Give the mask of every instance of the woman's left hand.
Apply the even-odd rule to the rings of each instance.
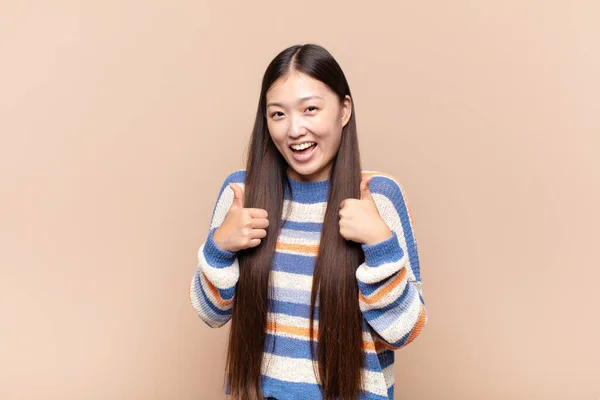
[[[392,232],[381,217],[372,196],[368,185],[372,177],[362,179],[360,186],[361,195],[360,199],[355,199],[351,198],[343,200],[340,205],[339,219],[340,233],[344,239],[367,245],[378,243],[388,239],[392,237]]]

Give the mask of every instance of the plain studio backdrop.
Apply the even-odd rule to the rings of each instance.
[[[0,399],[69,399],[162,400],[223,399],[223,367],[228,326],[212,331],[195,314],[188,300],[188,285],[197,265],[197,249],[206,238],[216,196],[227,174],[241,168],[256,109],[261,77],[269,61],[282,49],[296,43],[319,43],[331,51],[344,69],[354,95],[364,168],[393,174],[405,188],[412,210],[420,253],[424,294],[430,321],[417,341],[396,352],[396,397],[402,399],[598,399],[600,395],[600,319],[598,241],[600,190],[600,46],[600,4],[596,1],[488,1],[365,2],[71,1],[6,1],[0,1],[0,270]]]

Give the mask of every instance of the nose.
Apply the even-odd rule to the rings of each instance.
[[[293,139],[299,138],[300,137],[306,134],[306,128],[303,120],[300,116],[294,115],[290,118],[290,124],[288,132],[288,136]]]

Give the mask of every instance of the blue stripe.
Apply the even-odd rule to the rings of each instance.
[[[298,359],[311,359],[309,340],[279,336],[275,336],[272,334],[266,334],[264,351],[271,354]],[[367,370],[374,372],[381,372],[383,368],[377,354],[373,353],[366,353],[366,363],[364,367]]]
[[[363,296],[367,297],[374,293],[378,289],[385,286],[392,280],[396,277],[398,273],[397,272],[382,281],[371,284],[364,283],[363,281],[357,279],[359,289]]]
[[[273,300],[271,303],[271,308],[269,311],[273,313],[283,314],[291,316],[304,318],[309,319],[310,317],[310,308],[309,304],[301,304],[290,302]],[[315,319],[318,319],[318,309],[319,308],[315,307]]]
[[[293,201],[297,203],[310,204],[325,202],[328,200],[328,196],[329,180],[317,182],[302,182],[291,179],[289,179],[292,189],[292,193],[289,192],[289,187],[285,186],[284,198],[291,201],[293,195]]]
[[[261,378],[261,384],[263,391],[264,397],[274,397],[278,399],[286,399],[293,395],[294,400],[311,400],[322,399],[322,394],[319,385],[315,384],[282,381],[277,379],[262,375]],[[359,400],[389,400],[389,397],[377,395],[370,392],[363,391],[359,397]]]
[[[408,211],[403,192],[399,185],[394,181],[387,177],[379,176],[374,176],[369,186],[372,193],[379,193],[386,196],[393,204],[399,216],[404,232],[405,239],[411,267],[416,279],[420,281],[420,267],[416,241],[411,226]]]
[[[320,232],[303,231],[299,230],[283,229],[282,227],[280,235],[280,239],[283,238],[283,240],[292,238],[301,240],[310,241],[320,241]]]
[[[216,288],[219,293],[220,296],[223,300],[228,301],[232,299],[235,294],[236,288],[236,286],[231,287],[233,288],[223,289]]]
[[[378,354],[379,359],[382,370],[394,364],[395,356],[395,355],[394,351],[390,350],[383,350],[382,352]]]
[[[229,175],[227,184],[230,183],[245,183],[246,170],[237,170]]]
[[[311,296],[311,291],[299,289],[285,288],[273,287],[273,299],[276,301],[280,301],[293,303],[304,304],[310,304]]]
[[[314,267],[317,259],[313,256],[307,256],[295,254],[281,253],[283,252],[276,251],[273,257],[272,266],[272,270],[276,271],[289,272],[304,275],[312,276],[314,271]]]
[[[322,398],[322,394],[319,385],[309,383],[289,382],[280,380],[263,375],[261,375],[261,384],[264,396],[267,397],[271,396],[280,399],[284,399],[292,397],[296,400],[313,400]]]
[[[392,237],[378,243],[368,245],[363,243],[361,246],[365,255],[365,261],[369,267],[377,267],[383,264],[388,263],[396,262],[400,261],[404,254],[404,252],[400,245],[396,231],[392,230]]]
[[[206,241],[203,248],[203,254],[205,258],[209,265],[215,268],[225,268],[231,266],[234,262],[236,257],[236,253],[220,249],[216,244],[213,239],[213,235],[217,228],[216,227],[210,230]]]
[[[288,220],[283,220],[283,227],[290,230],[294,230],[310,232],[321,232],[322,228],[322,223],[314,222],[300,222]]]

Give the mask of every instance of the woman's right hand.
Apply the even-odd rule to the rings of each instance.
[[[244,194],[241,188],[235,184],[229,184],[234,193],[233,203],[228,212],[223,222],[213,235],[213,239],[215,243],[220,249],[232,252],[237,252],[244,249],[258,246],[267,233],[266,229],[269,225],[267,210],[255,208],[244,208]]]

